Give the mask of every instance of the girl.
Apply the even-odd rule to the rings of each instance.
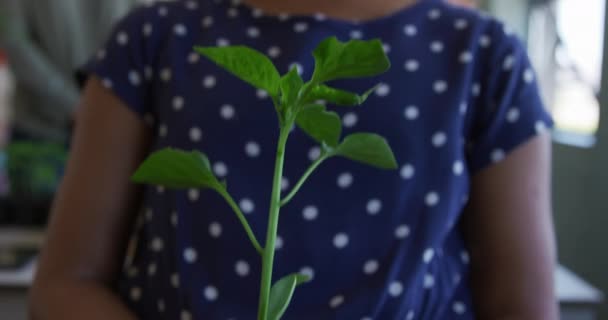
[[[205,190],[178,191],[132,185],[128,179],[149,152],[167,147],[202,150],[210,156],[215,174],[226,180],[259,239],[265,232],[277,129],[273,108],[265,92],[257,91],[192,52],[193,46],[243,44],[267,53],[283,72],[295,65],[306,79],[313,73],[311,51],[323,38],[381,38],[394,67],[388,73],[373,79],[341,81],[336,87],[360,92],[380,81],[374,96],[360,109],[339,109],[346,132],[373,131],[387,137],[401,166],[399,171],[380,171],[347,161],[331,160],[315,173],[295,199],[281,213],[275,271],[276,277],[299,270],[314,280],[300,287],[284,319],[392,320],[397,319],[557,319],[552,280],[554,253],[549,191],[550,143],[546,130],[552,124],[539,98],[534,75],[522,46],[501,24],[481,14],[436,0],[335,0],[247,0],[243,2],[223,0],[188,0],[148,6],[135,11],[119,25],[103,50],[83,69],[88,77],[69,168],[57,200],[31,301],[33,319],[255,319],[261,261],[228,206],[215,193]],[[286,192],[319,154],[319,148],[298,129],[290,136],[283,185]]]

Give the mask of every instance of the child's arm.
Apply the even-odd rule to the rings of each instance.
[[[123,320],[135,318],[124,306],[112,290],[124,258],[129,231],[137,208],[139,190],[129,180],[130,176],[144,157],[147,150],[150,133],[141,120],[118,99],[102,86],[97,78],[92,78],[87,85],[78,118],[74,142],[65,178],[55,202],[46,242],[40,262],[39,269],[31,295],[31,319],[90,319],[108,319]]]
[[[475,310],[480,320],[532,320],[536,319],[551,320],[558,319],[553,280],[553,275],[556,259],[550,200],[550,167],[551,142],[548,136],[544,135],[533,140],[515,151],[502,162],[479,173],[473,177],[472,189],[470,206],[465,216],[465,232],[471,251],[472,277]]]

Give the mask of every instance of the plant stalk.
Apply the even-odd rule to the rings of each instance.
[[[227,191],[223,190],[219,192],[220,194],[230,206],[236,214],[238,218],[246,232],[249,239],[256,250],[260,255],[263,255],[264,250],[259,243],[254,234],[247,220],[239,207],[234,200]]]
[[[321,155],[318,159],[313,162],[303,175],[298,182],[292,189],[288,195],[281,201],[281,206],[285,206],[296,194],[302,186],[310,176],[319,166],[322,162],[328,158],[328,156],[326,155]]]
[[[258,320],[267,320],[272,282],[273,266],[274,262],[275,248],[281,203],[281,183],[283,172],[286,145],[287,141],[293,121],[289,121],[281,127],[277,149],[273,182],[267,233],[266,244],[263,256],[262,267],[262,274],[258,315]]]

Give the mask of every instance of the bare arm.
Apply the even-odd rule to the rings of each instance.
[[[81,111],[78,115],[76,135],[66,174],[53,208],[46,246],[41,257],[39,269],[30,298],[31,318],[36,320],[103,319],[113,319],[120,320],[135,319],[123,305],[112,289],[123,262],[131,223],[138,206],[139,189],[129,182],[129,177],[144,157],[148,146],[149,133],[142,121],[117,98],[101,86],[99,79],[91,78],[85,91]]]
[[[465,232],[471,252],[472,274],[472,282],[476,312],[481,320],[554,320],[558,319],[554,290],[553,275],[556,259],[550,200],[551,141],[547,135],[534,139],[515,151],[504,161],[479,173],[473,177],[470,207],[465,214]]]

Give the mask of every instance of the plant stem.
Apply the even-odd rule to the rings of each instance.
[[[277,235],[278,223],[279,219],[281,182],[282,178],[286,145],[287,141],[293,121],[289,121],[281,127],[277,149],[274,174],[267,233],[266,244],[263,256],[262,267],[262,274],[258,315],[258,320],[266,320],[268,315],[268,309],[270,297],[270,293],[272,282],[272,277],[275,249],[275,243]]]
[[[248,237],[259,254],[262,255],[264,254],[264,250],[259,243],[252,230],[247,220],[239,207],[229,193],[222,189],[219,193],[227,202],[236,214],[246,232]]]
[[[302,186],[309,177],[317,168],[322,162],[328,158],[328,156],[326,155],[322,155],[314,162],[313,162],[290,192],[281,202],[281,206],[284,206],[292,199]]]

